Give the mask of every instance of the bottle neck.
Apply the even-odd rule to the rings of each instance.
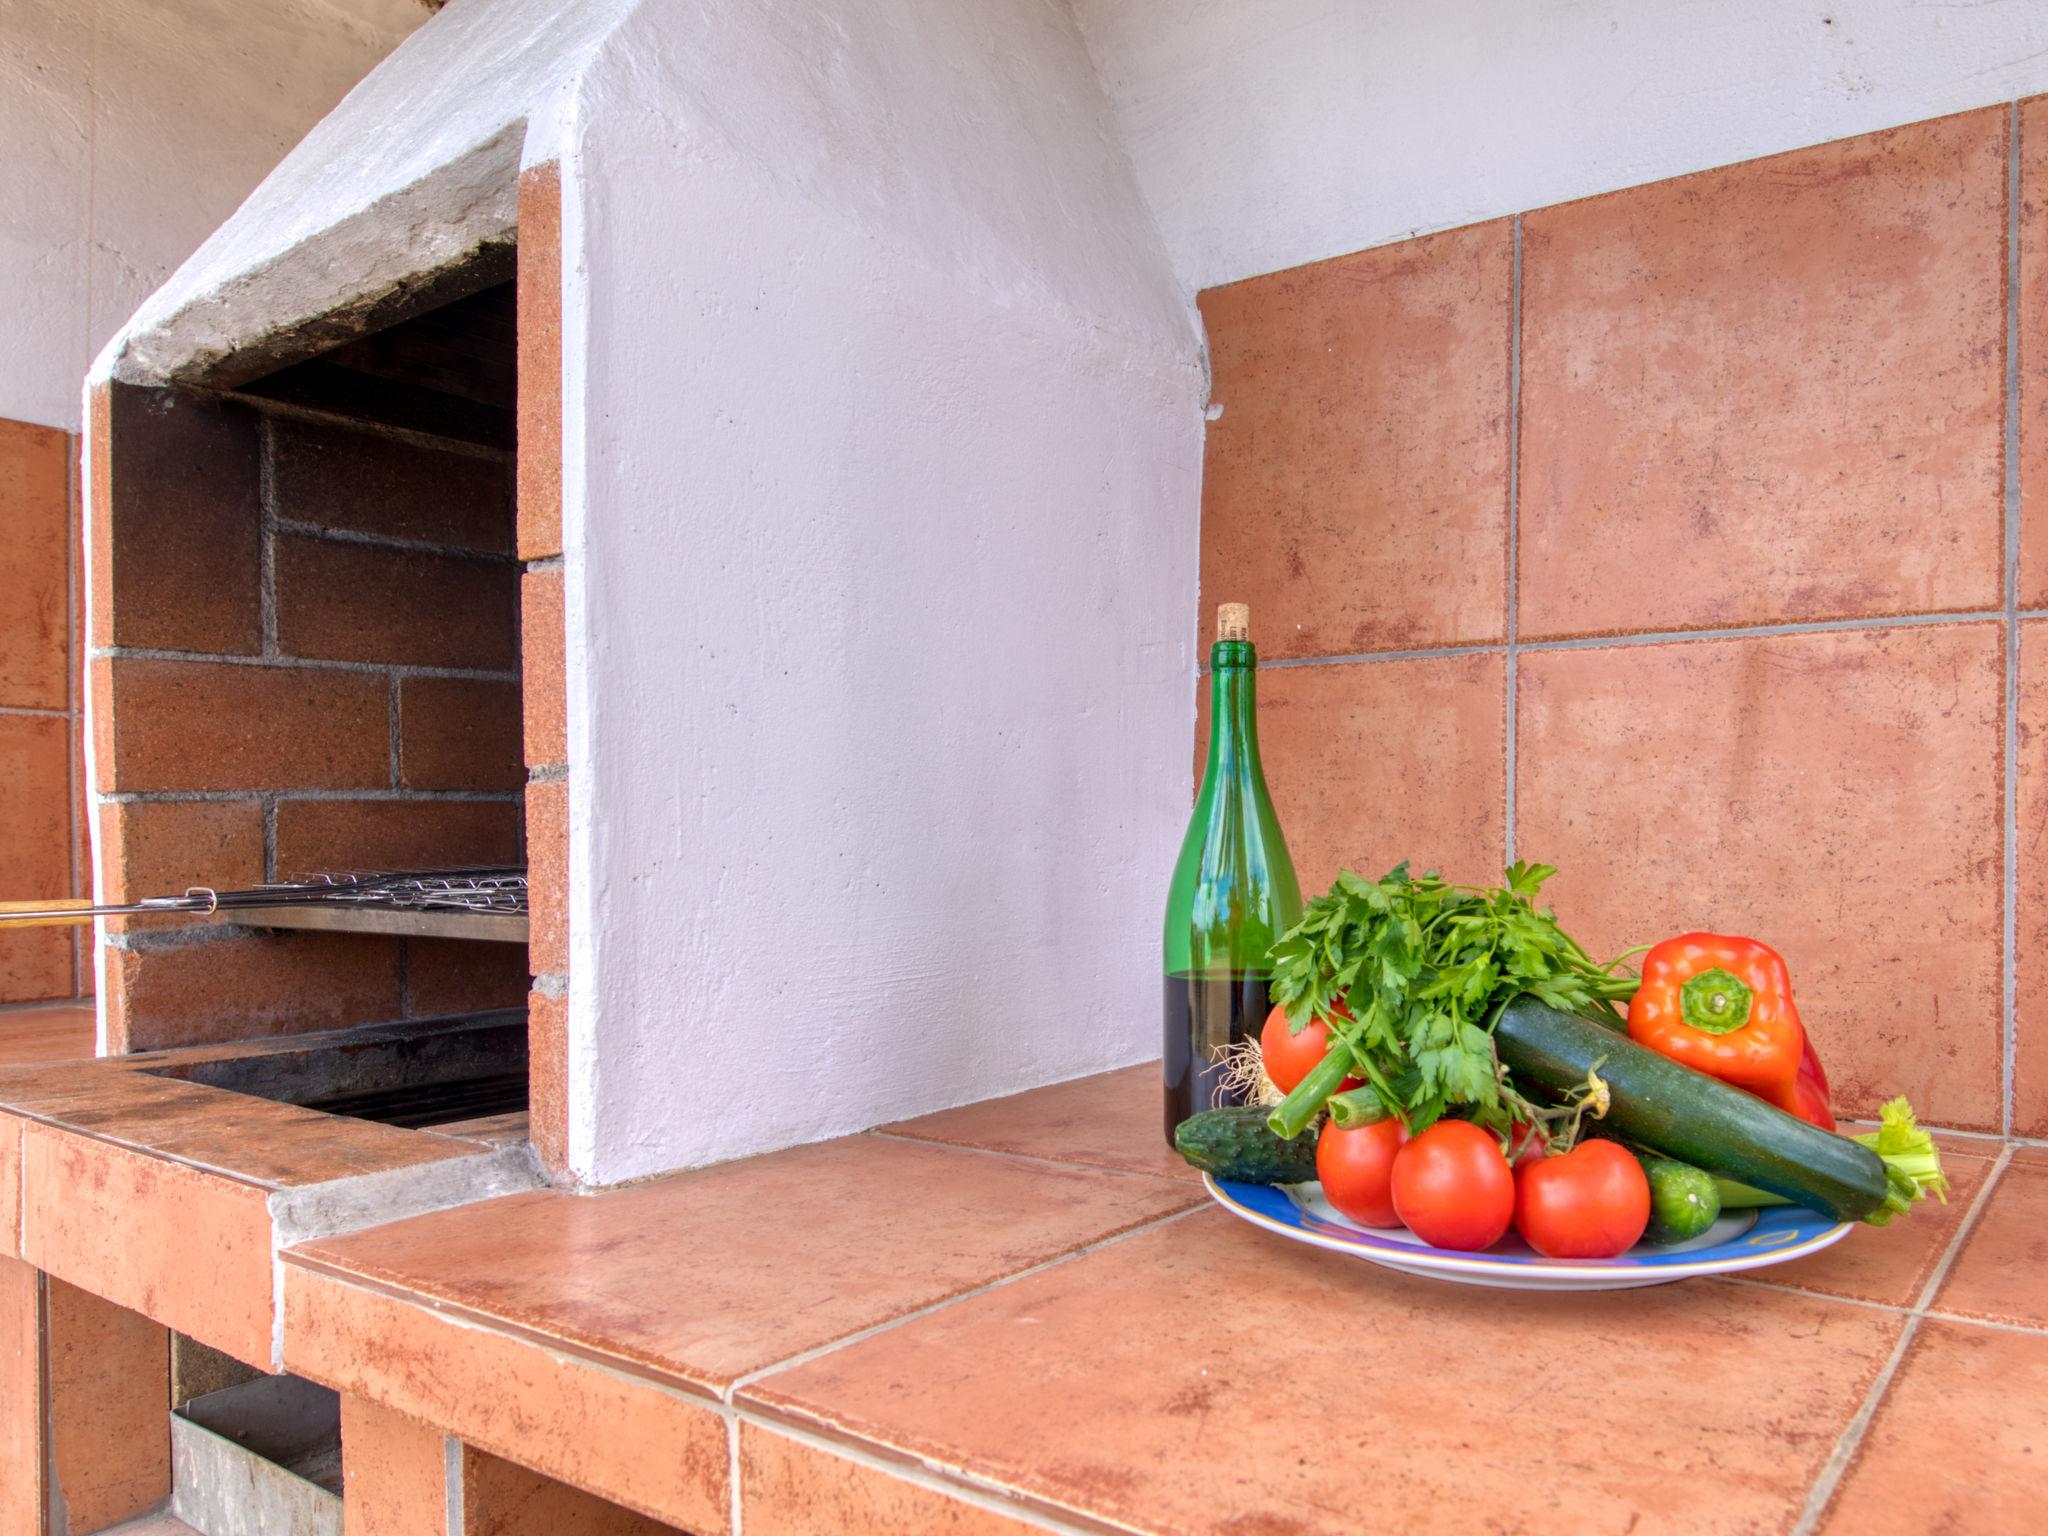
[[[1262,778],[1256,723],[1256,653],[1249,641],[1218,641],[1211,649],[1210,736],[1204,774],[1204,787],[1232,779]]]

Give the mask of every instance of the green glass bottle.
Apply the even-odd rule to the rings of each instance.
[[[1249,609],[1240,603],[1219,608],[1217,641],[1212,648],[1210,734],[1202,783],[1174,872],[1164,929],[1164,1015],[1165,1129],[1170,1144],[1174,1128],[1189,1115],[1223,1101],[1218,1056],[1225,1047],[1259,1031],[1269,1010],[1269,949],[1276,938],[1299,919],[1302,903],[1298,882],[1263,776],[1256,729],[1256,652],[1249,638]]]

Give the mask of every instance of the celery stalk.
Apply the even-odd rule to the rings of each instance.
[[[1885,1162],[1891,1187],[1886,1203],[1865,1220],[1881,1226],[1931,1192],[1946,1203],[1950,1184],[1940,1165],[1939,1153],[1930,1135],[1920,1128],[1908,1100],[1902,1095],[1885,1104],[1880,1111],[1880,1127],[1875,1131],[1856,1134],[1850,1138],[1875,1152]]]

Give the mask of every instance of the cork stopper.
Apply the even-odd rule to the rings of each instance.
[[[1217,616],[1217,641],[1249,641],[1250,614],[1249,605],[1242,603],[1224,603],[1219,606]]]

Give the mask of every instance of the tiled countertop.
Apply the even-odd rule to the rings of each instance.
[[[1754,1281],[1704,1281],[1593,1296],[1490,1292],[1404,1278],[1261,1234],[1206,1206],[1199,1187],[1157,1142],[1155,1074],[1144,1067],[926,1118],[875,1133],[593,1196],[529,1193],[314,1243],[286,1255],[286,1363],[293,1369],[428,1421],[488,1450],[692,1531],[727,1530],[737,1502],[748,1536],[931,1530],[986,1536],[1038,1528],[1278,1536],[1317,1532],[2034,1531],[2048,1483],[2048,1148],[1951,1139],[1956,1199]]]
[[[0,1013],[0,1256],[21,1258],[44,1271],[262,1368],[275,1364],[277,1346],[277,1248],[311,1234],[349,1230],[404,1213],[527,1187],[536,1179],[522,1144],[485,1122],[461,1135],[402,1129],[323,1113],[156,1073],[214,1060],[303,1049],[330,1037],[318,1035],[91,1059],[91,1010],[68,1007],[10,1038],[11,1015]]]

